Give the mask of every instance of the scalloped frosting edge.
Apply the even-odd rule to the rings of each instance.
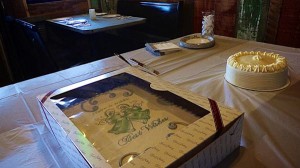
[[[236,69],[247,72],[260,72],[265,73],[282,71],[283,70],[287,67],[287,63],[285,57],[281,56],[278,54],[264,52],[258,51],[253,51],[247,52],[249,51],[245,51],[243,52],[239,52],[235,54],[230,56],[227,60],[227,64]],[[244,56],[247,55],[258,55],[259,57],[254,58],[256,59],[260,59],[263,57],[271,57],[275,59],[277,61],[273,63],[268,65],[257,65],[243,64],[238,62],[237,59],[239,57]]]

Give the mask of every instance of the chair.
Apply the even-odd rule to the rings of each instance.
[[[146,42],[147,43],[163,41],[167,41],[172,39],[177,38],[183,35],[182,22],[182,17],[183,1],[169,2],[149,1],[127,0],[119,0],[117,6],[117,13],[123,15],[139,17],[146,18],[146,23],[126,28],[118,29],[111,34],[115,35],[114,39],[118,38],[118,42],[114,42],[114,46],[121,46],[117,48],[114,48],[114,52],[118,52],[121,53],[126,52],[144,47]]]
[[[5,22],[6,22],[7,30],[10,35],[10,48],[14,49],[14,52],[10,54],[9,59],[9,63],[12,68],[13,73],[14,77],[14,82],[16,82],[47,74],[59,70],[59,68],[53,58],[49,53],[40,34],[36,25],[27,22],[20,19],[15,19],[12,17],[6,17]]]
[[[121,36],[130,40],[130,44],[134,43],[138,47],[142,47],[148,42],[152,42],[165,41],[179,37],[183,35],[182,26],[182,19],[183,1],[171,2],[146,1],[129,0],[118,0],[117,13],[124,15],[141,17],[146,18],[146,23],[132,27],[119,30],[118,32]]]
[[[149,38],[148,40],[152,41],[152,42],[156,41],[160,41],[173,39],[182,36],[182,29],[180,24],[182,19],[182,15],[183,1],[171,2],[146,1],[127,0],[119,0],[118,2],[117,11],[119,14],[133,16],[142,17],[147,19],[145,24],[136,26],[136,32],[142,33]]]

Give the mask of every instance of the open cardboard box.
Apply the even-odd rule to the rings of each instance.
[[[129,67],[103,75],[38,96],[38,98],[45,123],[54,135],[64,151],[77,167],[177,167],[181,166],[208,167],[215,166],[234,150],[239,147],[242,129],[243,114],[237,111],[178,87],[135,68]]]

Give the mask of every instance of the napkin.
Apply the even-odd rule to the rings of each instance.
[[[181,50],[181,48],[175,44],[170,42],[159,42],[157,43],[147,43],[145,44],[146,48],[146,50],[154,55],[159,56],[171,53],[176,52]]]
[[[65,23],[69,25],[82,24],[87,23],[87,20],[85,19],[78,19],[76,20],[72,20],[66,22],[68,23]]]

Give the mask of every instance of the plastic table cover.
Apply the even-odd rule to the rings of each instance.
[[[219,167],[300,167],[300,112],[300,49],[274,45],[219,36],[215,36],[216,43],[214,47],[205,49],[182,49],[182,51],[158,57],[152,55],[144,49],[137,50],[122,54],[126,59],[133,58],[142,62],[160,72],[158,77],[184,88],[223,103],[230,107],[235,108],[245,113],[245,117],[240,150],[237,154],[230,156],[221,163]],[[43,123],[39,107],[36,99],[37,95],[72,84],[93,77],[128,66],[125,62],[117,57],[108,58],[25,81],[0,88],[0,167],[69,167],[73,164],[67,159],[52,135]],[[236,87],[228,83],[224,79],[226,61],[229,56],[240,51],[264,51],[277,53],[287,58],[291,85],[285,89],[272,92],[260,92],[247,90]],[[179,40],[175,38],[174,42],[178,44]]]

